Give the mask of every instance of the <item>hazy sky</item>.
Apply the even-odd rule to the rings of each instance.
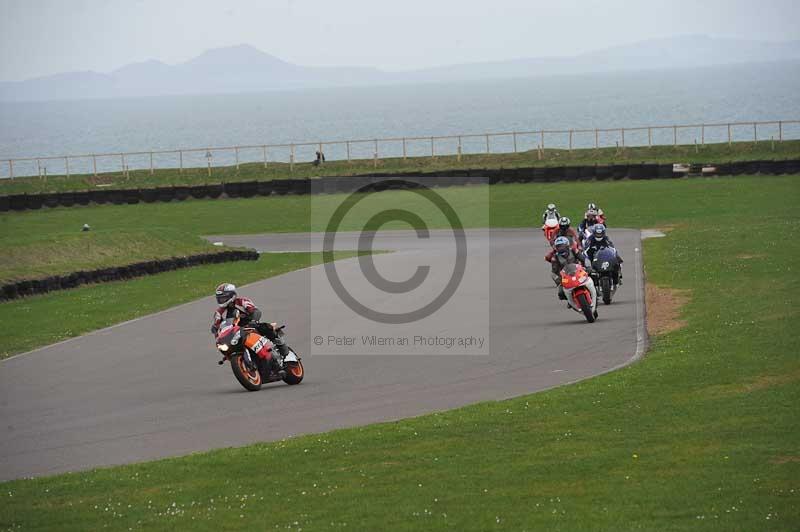
[[[703,34],[759,40],[800,40],[800,0],[785,0],[337,0],[0,0],[0,80],[15,80],[65,71],[88,70],[107,72],[131,62],[158,59],[168,63],[182,62],[210,48],[246,43],[291,62],[307,65],[360,65],[395,70],[465,62],[573,54],[641,40],[685,34]]]

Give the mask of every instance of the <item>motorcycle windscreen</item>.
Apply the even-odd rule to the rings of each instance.
[[[594,262],[600,264],[602,269],[614,268],[617,263],[617,253],[616,249],[612,247],[599,249],[595,255]],[[606,262],[609,265],[605,265]]]

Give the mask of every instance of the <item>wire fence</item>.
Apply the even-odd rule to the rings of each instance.
[[[27,176],[68,176],[76,174],[127,173],[132,170],[148,170],[152,174],[158,169],[176,169],[181,172],[189,168],[205,168],[210,176],[214,167],[258,163],[269,169],[270,163],[287,163],[293,172],[295,163],[315,161],[318,151],[329,161],[371,160],[376,167],[380,159],[391,158],[454,156],[460,160],[462,155],[516,153],[554,148],[568,150],[589,148],[663,146],[721,143],[795,140],[800,139],[800,120],[759,121],[581,129],[520,131],[436,136],[420,136],[213,147],[109,153],[27,157],[0,159],[0,179]]]

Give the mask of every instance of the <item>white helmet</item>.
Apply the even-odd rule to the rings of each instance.
[[[227,306],[236,298],[237,294],[235,285],[228,283],[222,283],[217,287],[215,291],[215,295],[217,303],[221,306]]]

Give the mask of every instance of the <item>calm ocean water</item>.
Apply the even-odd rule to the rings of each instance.
[[[0,159],[19,157],[241,145],[408,136],[419,136],[550,129],[631,127],[648,125],[755,120],[800,119],[800,62],[664,72],[646,72],[421,85],[223,95],[11,104],[0,104]],[[120,157],[98,160],[98,170],[120,170]],[[372,143],[352,146],[353,157],[372,157]],[[409,143],[409,154],[430,154],[430,142]],[[492,141],[492,151],[511,151],[511,137]],[[184,165],[205,166],[204,153],[184,156]],[[177,156],[155,156],[156,167],[177,166]],[[400,142],[379,147],[380,155],[398,155],[402,150]],[[464,141],[464,152],[485,150],[485,140]],[[235,156],[231,153],[214,153],[213,164],[230,164]],[[627,144],[647,144],[646,133],[625,135]],[[128,158],[130,167],[148,167],[149,155]],[[15,165],[16,174],[36,174],[36,163]],[[69,162],[73,172],[90,170],[89,159]],[[690,143],[700,136],[698,131],[682,131],[678,142]],[[519,149],[529,149],[539,141],[532,136],[518,138]],[[241,161],[262,159],[261,149],[241,152]],[[593,134],[574,137],[575,146],[588,146],[594,143]],[[328,158],[344,157],[344,146],[325,148]],[[567,137],[547,137],[547,147],[566,146]],[[752,127],[734,130],[735,139],[752,139]],[[298,149],[297,160],[312,160],[314,147]],[[720,130],[706,132],[706,141],[723,140],[727,132]],[[267,153],[271,160],[288,160],[288,149]],[[49,174],[64,172],[63,161],[49,161]],[[435,149],[454,153],[455,142],[440,141]],[[655,141],[671,143],[673,131],[658,132]],[[800,126],[786,128],[785,135],[800,139]],[[618,136],[602,135],[600,142],[612,146]],[[778,133],[765,127],[758,135],[766,139]],[[0,177],[8,177],[7,165],[0,167]]]

